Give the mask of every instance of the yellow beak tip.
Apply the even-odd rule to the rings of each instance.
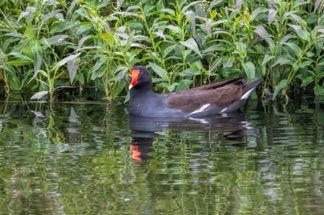
[[[129,90],[133,88],[133,85],[131,83],[129,86]]]

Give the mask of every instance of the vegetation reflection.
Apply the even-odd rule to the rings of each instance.
[[[214,118],[214,123],[203,123],[198,121],[182,123],[172,122],[160,122],[149,125],[144,137],[134,131],[133,122],[128,123],[128,116],[125,112],[124,105],[114,105],[103,103],[80,104],[62,103],[53,105],[53,111],[49,110],[48,105],[43,103],[1,102],[0,141],[1,209],[4,214],[16,213],[50,213],[54,212],[82,214],[89,213],[118,214],[124,212],[130,214],[142,212],[184,214],[197,213],[201,214],[238,213],[305,213],[320,214],[323,210],[321,194],[322,190],[323,142],[324,112],[322,103],[304,99],[294,105],[286,105],[276,106],[250,102],[241,117],[230,118],[220,123],[221,118]],[[147,122],[135,120],[135,125],[143,130]],[[153,129],[165,128],[160,132]]]

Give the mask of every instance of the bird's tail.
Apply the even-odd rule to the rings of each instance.
[[[247,99],[251,93],[263,80],[264,79],[261,78],[257,79],[252,82],[245,85],[243,89],[243,97],[242,95],[241,99]]]
[[[259,78],[253,81],[254,82],[249,83],[244,86],[244,91],[246,92],[250,90],[251,89],[253,89],[257,87],[263,80],[262,78]]]

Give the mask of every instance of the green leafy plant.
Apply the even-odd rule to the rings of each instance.
[[[26,90],[37,92],[33,98],[40,99],[47,94],[52,102],[54,93],[64,87],[92,87],[105,92],[107,99],[114,99],[122,93],[127,92],[129,71],[133,65],[140,64],[150,68],[157,91],[166,92],[181,90],[215,81],[241,76],[246,76],[250,82],[257,77],[264,76],[263,88],[273,89],[273,100],[279,96],[292,96],[294,91],[298,95],[304,92],[317,95],[324,95],[323,77],[324,61],[323,47],[324,37],[323,0],[305,1],[288,1],[278,0],[256,1],[228,0],[199,1],[183,0],[179,1],[149,0],[126,1],[92,0],[83,1],[75,0],[71,2],[45,0],[45,1],[27,0],[29,1],[6,1],[0,3],[0,73],[0,79],[5,85],[5,92]]]

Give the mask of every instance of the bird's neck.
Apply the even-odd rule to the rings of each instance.
[[[150,96],[154,96],[153,85],[151,84],[149,84],[145,86],[141,86],[140,88],[135,88],[137,87],[132,88],[130,92],[130,100],[138,100],[140,98],[149,98]]]

